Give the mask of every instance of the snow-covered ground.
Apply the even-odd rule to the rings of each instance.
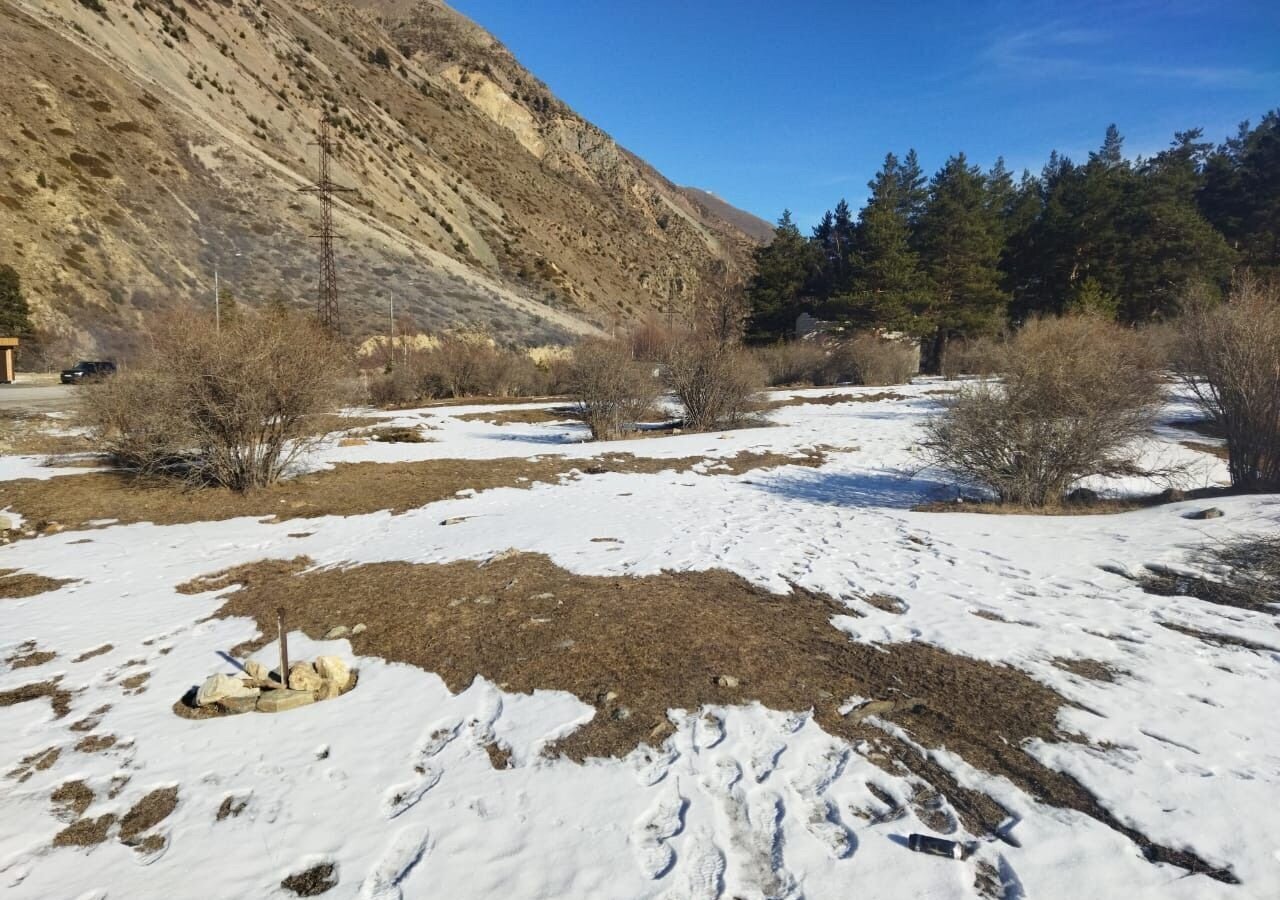
[[[771,414],[777,427],[588,444],[575,423],[495,425],[456,416],[518,407],[455,407],[387,414],[388,423],[428,425],[432,443],[327,446],[312,463],[628,453],[648,457],[730,456],[741,451],[834,447],[825,465],[718,474],[706,471],[603,475],[464,495],[407,512],[275,522],[251,518],[173,526],[140,524],[50,535],[0,547],[0,568],[76,581],[24,600],[0,600],[0,658],[27,641],[58,656],[40,665],[0,672],[0,692],[61,676],[72,711],[58,720],[43,699],[0,708],[0,887],[12,898],[289,897],[280,880],[319,862],[335,863],[339,881],[326,898],[971,897],[979,863],[998,873],[1004,897],[1280,898],[1280,652],[1209,644],[1163,622],[1280,648],[1276,616],[1147,594],[1116,572],[1184,563],[1190,547],[1280,525],[1275,496],[1219,498],[1222,519],[1184,519],[1205,501],[1162,505],[1122,514],[1055,517],[912,512],[913,505],[955,493],[910,454],[916,426],[946,386],[928,381],[897,390],[909,399],[782,407]],[[589,719],[594,709],[564,692],[507,693],[482,680],[454,696],[435,674],[373,658],[354,659],[349,642],[290,638],[293,656],[337,653],[360,667],[360,688],[339,699],[286,713],[192,721],[173,715],[173,700],[212,671],[234,671],[220,655],[257,632],[249,619],[207,619],[221,604],[218,594],[179,595],[177,584],[238,564],[308,555],[320,566],[399,560],[420,563],[487,558],[510,548],[540,552],[575,573],[613,576],[723,567],[778,592],[793,584],[847,599],[863,617],[837,620],[852,640],[883,645],[912,640],[1023,670],[1067,698],[1058,725],[1082,740],[1027,747],[1037,759],[1076,778],[1126,826],[1235,872],[1239,886],[1146,861],[1129,838],[1078,812],[1049,807],[942,749],[938,756],[962,784],[981,787],[1016,815],[1009,844],[982,834],[975,856],[961,862],[909,852],[904,835],[930,830],[912,814],[875,825],[850,812],[886,808],[869,786],[903,803],[913,792],[911,777],[891,775],[817,725],[806,711],[740,707],[670,712],[678,731],[663,747],[581,765],[539,756],[539,749]],[[97,795],[84,816],[122,815],[150,790],[177,786],[178,808],[158,826],[167,846],[147,856],[112,839],[88,850],[50,846],[64,826],[49,803],[54,788],[79,778]],[[1178,444],[1192,435],[1161,428],[1148,450],[1152,460],[1187,463],[1192,486],[1226,482],[1223,463]],[[120,737],[106,752],[77,752],[74,724],[106,706],[95,732]],[[1106,683],[1076,676],[1051,663],[1062,656],[1100,661],[1126,673]],[[0,459],[0,477],[81,477],[86,469],[48,469],[29,459]],[[495,770],[481,746],[496,736],[513,750],[511,769]],[[906,614],[889,614],[855,598],[880,591],[903,599]],[[23,760],[57,746],[56,763],[19,781]],[[127,693],[121,682],[146,672],[145,691]],[[227,797],[244,811],[216,821]],[[1119,492],[1152,488],[1133,483],[1097,486]],[[80,654],[109,643],[112,650],[75,663]]]

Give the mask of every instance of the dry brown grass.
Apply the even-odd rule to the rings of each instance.
[[[55,590],[66,584],[73,583],[75,579],[57,579],[29,573],[20,573],[13,570],[0,570],[0,599],[22,599]]]
[[[912,399],[907,396],[896,392],[887,392],[882,391],[868,394],[847,394],[833,393],[809,397],[804,396],[768,401],[760,405],[762,412],[786,407],[812,405],[836,405],[846,403],[872,403],[886,401],[896,401]]]
[[[66,422],[40,414],[9,410],[0,410],[0,455],[60,455],[92,451],[93,447],[86,436],[56,434],[50,433],[55,429],[65,427]]]
[[[232,650],[244,654],[263,645],[274,629],[277,609],[282,604],[295,627],[318,639],[333,622],[357,618],[369,627],[351,640],[356,653],[411,664],[438,674],[457,692],[481,675],[510,691],[565,690],[596,708],[596,718],[556,744],[555,750],[573,759],[624,755],[642,743],[659,744],[672,730],[666,711],[757,701],[774,710],[812,711],[825,730],[853,742],[868,740],[942,790],[974,833],[994,833],[1007,812],[987,796],[960,786],[943,768],[906,745],[890,740],[872,722],[839,714],[839,705],[851,694],[895,701],[886,716],[927,747],[945,746],[980,769],[1007,777],[1041,801],[1083,811],[1141,844],[1150,858],[1205,872],[1211,868],[1192,854],[1161,847],[1116,820],[1072,778],[1045,767],[1019,748],[1029,739],[1060,740],[1055,724],[1063,699],[1024,673],[916,643],[895,644],[888,652],[852,641],[829,620],[852,611],[830,597],[795,589],[790,596],[771,594],[724,570],[671,573],[636,578],[580,576],[559,568],[540,554],[505,554],[491,561],[425,565],[388,563],[309,571],[307,558],[242,566],[184,586],[189,592],[243,585],[229,593],[218,615],[253,617],[265,636]],[[737,679],[736,687],[723,686],[723,674]]]
[[[10,706],[39,699],[48,699],[55,716],[59,719],[65,717],[70,710],[71,692],[58,686],[62,676],[40,682],[29,683],[0,693],[0,707]]]
[[[168,787],[151,791],[137,802],[121,820],[119,837],[124,844],[132,844],[142,834],[155,826],[165,819],[176,809],[178,801],[178,787]]]
[[[577,409],[570,406],[559,406],[550,408],[526,409],[469,413],[453,417],[461,421],[484,421],[495,425],[522,424],[545,424],[580,419]]]
[[[444,459],[405,463],[354,463],[284,481],[249,494],[217,489],[183,490],[168,482],[113,471],[41,480],[21,480],[6,483],[6,502],[33,523],[55,523],[76,530],[97,519],[114,519],[121,523],[177,524],[228,519],[241,516],[273,517],[280,520],[330,515],[358,515],[384,510],[399,513],[455,496],[461,489],[485,490],[498,487],[530,487],[536,483],[554,482],[573,469],[590,475],[602,472],[653,473],[668,470],[684,471],[699,463],[724,463],[728,468],[715,468],[712,474],[739,474],[747,470],[792,464],[813,466],[821,464],[822,454],[816,450],[790,455],[746,452],[720,460],[697,456],[668,459],[637,457],[630,454],[606,454],[590,458],[541,457],[481,460]],[[24,580],[25,590],[36,586]]]

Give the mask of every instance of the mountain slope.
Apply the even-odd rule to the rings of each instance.
[[[611,325],[690,298],[703,271],[717,259],[740,267],[754,240],[727,214],[685,193],[568,108],[481,28],[435,0],[263,0],[254,4],[217,0],[0,0],[0,63],[12,76],[0,103],[0,159],[8,176],[0,182],[0,259],[19,268],[42,329],[70,331],[103,349],[120,349],[148,311],[181,303],[212,307],[213,273],[242,300],[310,305],[314,297],[316,200],[297,191],[315,177],[315,135],[322,111],[334,123],[334,180],[355,189],[337,201],[338,261],[345,331],[357,336],[383,329],[389,302],[424,328],[477,325],[507,339],[547,340]]]

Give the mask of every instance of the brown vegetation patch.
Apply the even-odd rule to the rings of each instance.
[[[795,588],[790,595],[774,595],[722,570],[663,574],[636,578],[580,576],[561,569],[540,554],[515,554],[480,563],[421,564],[387,563],[304,572],[306,559],[244,566],[201,580],[198,589],[237,583],[218,615],[254,617],[263,636],[233,650],[244,654],[263,645],[274,631],[277,608],[283,604],[293,626],[318,639],[333,622],[359,618],[369,629],[351,638],[356,653],[409,663],[438,674],[457,692],[481,675],[511,691],[565,690],[598,709],[594,720],[557,743],[556,749],[571,758],[621,756],[668,728],[666,711],[726,702],[720,683],[726,675],[737,680],[733,702],[757,701],[774,710],[814,710],[819,724],[851,742],[885,737],[872,721],[842,716],[838,706],[850,695],[903,701],[884,714],[925,747],[944,746],[980,769],[1005,776],[1042,801],[1083,811],[1141,844],[1150,858],[1205,872],[1212,868],[1191,854],[1160,847],[1118,822],[1075,779],[1046,767],[1020,749],[1028,739],[1061,740],[1054,725],[1063,698],[1019,670],[952,655],[923,643],[897,644],[887,651],[854,642],[830,624],[831,616],[848,614],[848,607],[828,597]],[[974,833],[994,832],[1008,813],[987,796],[963,788],[926,753],[895,741],[893,755],[944,793]],[[457,602],[477,595],[493,599],[489,604]]]
[[[114,649],[113,645],[108,643],[93,649],[86,651],[73,659],[73,663],[81,663],[93,658],[107,653]]]
[[[122,680],[121,685],[127,694],[139,694],[145,692],[146,688],[145,686],[150,677],[150,671],[136,674]]]
[[[321,414],[312,417],[309,421],[310,429],[317,434],[327,434],[337,432],[349,432],[357,429],[374,427],[386,422],[383,418],[371,416],[346,416],[338,414]]]
[[[885,594],[878,593],[860,597],[860,599],[879,610],[893,614],[903,614],[907,608],[907,604],[899,598]]]
[[[64,428],[67,423],[41,414],[15,410],[0,410],[0,454],[25,455],[58,455],[84,452],[92,449],[86,437],[82,435],[54,434],[54,430]]]
[[[215,821],[222,821],[228,818],[238,817],[246,808],[248,804],[248,798],[242,797],[226,796],[220,805],[215,817]]]
[[[52,792],[50,799],[53,806],[55,816],[64,821],[73,821],[80,818],[93,802],[95,795],[92,789],[82,780],[74,780],[62,784]]]
[[[58,833],[53,840],[53,847],[64,847],[68,846],[81,847],[95,846],[106,841],[117,818],[114,814],[107,814],[95,819],[80,819]]]
[[[881,392],[858,394],[851,394],[833,393],[816,396],[800,396],[766,402],[760,405],[760,410],[765,412],[787,407],[811,405],[836,405],[846,403],[872,403],[886,401],[894,401],[907,400],[912,398],[897,392]]]
[[[26,684],[0,693],[0,707],[10,706],[29,701],[44,698],[48,699],[56,718],[62,718],[69,712],[70,706],[71,692],[58,687],[61,676],[46,681]]]
[[[57,657],[57,653],[52,651],[44,651],[36,650],[33,642],[27,642],[19,647],[16,652],[5,660],[12,670],[39,666],[51,661]]]
[[[57,762],[61,754],[61,747],[50,747],[21,759],[18,766],[7,773],[7,777],[14,779],[21,783],[30,779],[36,772],[48,770]]]
[[[111,708],[110,704],[106,704],[93,711],[90,715],[74,723],[70,727],[70,731],[81,732],[85,732],[92,731],[100,723],[102,718]]]
[[[1181,445],[1190,450],[1211,455],[1222,460],[1228,460],[1230,456],[1229,449],[1225,444],[1211,444],[1195,441],[1181,441]]]
[[[171,483],[118,472],[95,473],[42,480],[25,479],[6,483],[6,502],[31,520],[57,522],[68,528],[83,528],[94,520],[115,519],[120,525],[147,521],[162,525],[221,520],[243,516],[273,516],[278,520],[332,515],[351,516],[386,510],[399,513],[454,496],[461,489],[485,490],[500,487],[529,487],[538,482],[554,482],[574,468],[589,474],[600,472],[654,473],[671,469],[682,471],[709,460],[702,456],[665,459],[640,457],[624,453],[587,458],[544,457],[484,459],[438,459],[407,463],[353,463],[302,476],[245,494],[219,488],[183,489]],[[777,453],[744,453],[711,462],[717,474],[732,474],[777,465],[821,465],[820,450],[798,452],[795,457]]]
[[[119,739],[116,735],[94,735],[85,736],[73,748],[78,752],[89,754],[103,752],[116,745]]]
[[[1200,640],[1209,644],[1220,647],[1236,647],[1264,653],[1280,653],[1280,647],[1263,644],[1240,637],[1214,632],[1206,631],[1187,626],[1169,622],[1159,622],[1160,625],[1166,628]]]
[[[300,897],[309,897],[322,895],[338,885],[336,866],[332,863],[320,863],[306,870],[290,875],[281,881],[281,887]]]
[[[14,570],[0,570],[0,599],[22,599],[55,590],[66,584],[72,583],[75,579],[57,579],[29,573],[19,573]]]
[[[152,791],[139,800],[125,815],[121,821],[120,840],[126,844],[132,844],[137,837],[161,822],[173,812],[178,803],[178,788],[175,786]]]
[[[1082,658],[1055,657],[1051,662],[1055,667],[1090,680],[1110,683],[1116,680],[1117,675],[1125,675],[1129,673],[1113,668],[1107,664],[1097,660]]]
[[[550,408],[523,409],[487,412],[482,411],[458,415],[453,417],[461,421],[481,421],[500,426],[511,424],[543,424],[575,420],[580,421],[580,417],[573,406],[559,406]]]

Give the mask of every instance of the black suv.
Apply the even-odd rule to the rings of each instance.
[[[61,383],[66,384],[75,384],[103,378],[112,374],[117,370],[114,362],[104,361],[79,361],[74,367],[61,371]]]

